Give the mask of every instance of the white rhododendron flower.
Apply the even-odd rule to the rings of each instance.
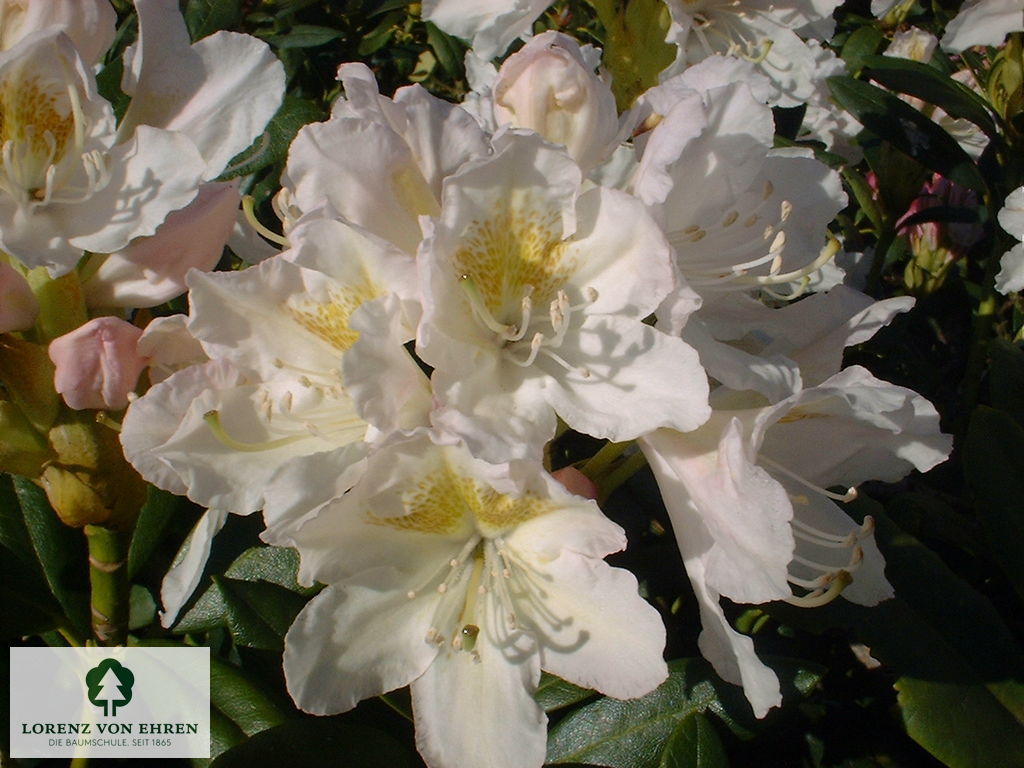
[[[777,404],[765,406],[757,395],[717,391],[713,400],[725,403],[701,429],[684,435],[661,429],[639,441],[658,480],[690,580],[700,601],[703,628],[700,649],[726,680],[742,685],[757,716],[782,702],[775,674],[755,658],[751,639],[732,630],[719,604],[720,595],[744,604],[781,600],[807,607],[824,604],[839,596],[870,606],[893,595],[884,573],[884,561],[872,538],[870,521],[859,527],[833,502],[853,499],[855,486],[870,478],[893,482],[913,469],[924,471],[945,460],[952,446],[949,437],[940,433],[936,410],[915,392],[877,380],[864,369],[854,366]],[[851,489],[844,494],[827,491],[832,485]]]
[[[282,179],[289,203],[305,214],[327,203],[343,218],[414,254],[422,238],[419,217],[438,214],[442,181],[468,161],[487,153],[485,134],[469,114],[457,106],[434,97],[418,85],[398,89],[393,100],[379,95],[372,72],[363,64],[345,64],[338,69],[347,96],[334,104],[330,121],[305,125],[291,145],[286,173]]]
[[[418,748],[429,768],[526,768],[544,763],[547,718],[533,697],[543,670],[617,698],[634,698],[650,692],[668,676],[662,653],[665,635],[659,616],[638,594],[634,575],[603,563],[601,558],[626,546],[624,531],[603,516],[594,502],[570,494],[536,464],[491,465],[473,459],[461,446],[436,446],[424,435],[380,449],[354,490],[327,506],[289,538],[301,554],[300,580],[328,584],[301,612],[285,638],[284,666],[289,692],[304,711],[325,714],[347,711],[364,699],[410,684]]]
[[[744,77],[744,69],[725,59],[715,57],[646,93],[635,118],[656,124],[645,136],[639,164],[629,189],[649,207],[664,228],[675,253],[677,267],[690,286],[701,293],[742,290],[792,281],[813,272],[823,261],[814,259],[823,249],[827,225],[847,202],[838,174],[800,150],[772,150],[774,126],[771,110],[755,96]]]
[[[968,0],[962,6],[958,14],[947,26],[940,45],[947,51],[958,53],[970,47],[980,45],[999,46],[1010,32],[1024,31],[1024,3],[1019,0]]]
[[[995,279],[996,289],[1003,294],[1024,290],[1024,187],[1020,187],[1009,194],[998,216],[999,223],[1004,230],[1022,241],[1016,244],[1001,257],[1001,268]]]
[[[4,117],[0,133],[0,247],[30,267],[46,266],[56,274],[73,269],[84,251],[109,252],[123,248],[132,237],[152,234],[168,213],[185,205],[195,196],[204,163],[192,142],[183,135],[143,125],[118,141],[111,105],[98,96],[93,75],[65,33],[47,28],[32,34],[0,54],[0,105]]]
[[[549,0],[475,0],[471,3],[464,0],[426,0],[423,4],[423,18],[434,23],[441,29],[448,33],[472,42],[473,55],[485,60],[489,60],[504,53],[516,38],[530,35],[533,23],[550,4]]]
[[[544,442],[554,434],[556,413],[576,430],[617,441],[630,439],[661,425],[689,431],[707,418],[707,380],[691,348],[643,323],[675,285],[667,244],[638,201],[620,192],[597,187],[580,193],[581,171],[564,152],[533,135],[507,132],[496,137],[494,157],[468,165],[446,182],[441,214],[421,252],[423,316],[417,331],[417,353],[434,368],[432,382],[441,407],[431,416],[435,424],[463,438],[475,454],[492,462],[539,455]]]

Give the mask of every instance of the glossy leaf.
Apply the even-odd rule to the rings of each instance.
[[[873,57],[881,47],[885,39],[884,35],[876,28],[872,26],[863,26],[853,32],[842,47],[841,58],[847,63],[847,69],[851,74],[856,75],[860,73],[865,61]]]
[[[310,48],[320,46],[338,38],[342,35],[340,31],[332,28],[313,25],[295,25],[286,34],[276,35],[265,38],[268,43],[282,49],[295,48]]]
[[[149,486],[147,499],[141,510],[130,543],[127,564],[129,579],[133,579],[154,553],[171,519],[184,503],[183,499],[168,492]]]
[[[198,40],[222,29],[233,29],[240,25],[242,19],[241,4],[240,0],[187,0],[184,9],[184,18],[192,40]]]
[[[263,135],[255,141],[253,145],[234,158],[229,165],[230,172],[222,175],[219,180],[223,180],[252,174],[261,169],[284,160],[291,142],[301,127],[308,123],[320,120],[324,116],[312,102],[286,94],[281,107],[269,123]]]
[[[985,406],[979,406],[972,415],[964,448],[964,463],[967,480],[975,496],[975,510],[987,544],[998,564],[1019,595],[1024,597],[1024,476],[1021,472],[1021,462],[1024,455],[1024,429],[1007,414]]]
[[[34,553],[51,592],[56,599],[70,623],[83,635],[89,634],[88,579],[85,538],[80,532],[61,523],[42,490],[27,478],[15,477],[14,485]]]
[[[594,691],[577,686],[549,673],[544,672],[534,696],[536,700],[546,712],[551,712],[580,702],[597,694]]]
[[[916,97],[941,109],[954,118],[963,118],[975,124],[990,136],[998,135],[998,130],[986,102],[972,90],[932,67],[922,63],[903,58],[887,56],[871,56],[863,61],[865,75],[889,89]]]
[[[285,711],[264,692],[262,686],[252,677],[241,670],[211,655],[211,704],[241,730],[246,736],[251,736],[284,723],[286,719]]]
[[[729,764],[723,745],[712,723],[703,714],[695,713],[683,719],[676,727],[665,746],[659,768],[727,768]]]
[[[268,730],[229,750],[212,763],[213,768],[250,768],[263,765],[293,765],[305,768],[410,768],[415,764],[409,751],[393,738],[382,731],[364,726],[339,722],[334,718],[310,718],[289,722]]]
[[[697,657],[669,662],[669,679],[653,692],[639,699],[626,701],[603,697],[574,711],[552,729],[549,735],[547,760],[551,763],[583,763],[620,768],[657,768],[665,764],[673,733],[683,721],[697,714],[713,712],[732,730],[741,736],[749,736],[756,723],[740,688],[722,681],[707,662]],[[821,671],[813,666],[779,660],[773,666],[780,675],[789,694],[809,692],[820,679]],[[697,737],[688,731],[678,738],[684,741]]]
[[[840,105],[852,113],[865,127],[929,169],[940,173],[960,185],[978,191],[985,191],[985,183],[972,160],[953,138],[935,123],[891,93],[870,84],[847,77],[830,77],[827,81],[834,97]]]

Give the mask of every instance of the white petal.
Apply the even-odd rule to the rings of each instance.
[[[472,654],[443,649],[423,675],[411,687],[417,746],[429,768],[538,768],[544,763],[547,718],[532,696],[541,677],[537,652],[520,651],[514,646],[498,646],[485,623],[476,642],[480,660],[476,663]]]
[[[217,177],[232,157],[249,146],[262,131],[281,103],[284,87],[284,69],[266,44],[248,35],[222,31],[191,45],[177,2],[173,0],[142,0],[135,5],[139,16],[140,39],[132,61],[133,69],[126,91],[134,96],[120,128],[123,134],[144,124],[184,133],[194,142],[206,161],[205,180]]]
[[[640,322],[615,316],[589,316],[577,333],[568,336],[558,352],[572,367],[589,371],[589,376],[565,369],[542,355],[536,365],[552,378],[551,384],[545,390],[545,397],[558,414],[576,430],[615,441],[629,440],[659,427],[670,427],[683,431],[693,430],[706,421],[711,412],[707,404],[708,383],[695,352],[681,340],[662,333]]]
[[[211,271],[220,259],[234,223],[240,198],[235,183],[208,183],[201,187],[197,196],[187,207],[170,213],[152,236],[133,242],[126,248],[105,258],[96,271],[89,276],[83,287],[88,305],[92,307],[121,307],[142,308],[156,306],[186,292],[185,275],[190,268]]]
[[[694,513],[699,514],[702,528],[707,532],[707,543],[700,553],[708,587],[738,602],[763,602],[788,597],[791,593],[787,578],[787,566],[792,556],[794,541],[789,523],[792,516],[792,507],[784,488],[745,455],[747,449],[738,421],[724,415],[695,434],[686,435],[660,430],[644,437],[640,443],[657,478],[666,506],[680,537],[689,535],[684,527]]]
[[[161,581],[161,599],[163,610],[160,615],[161,625],[165,627],[172,626],[181,609],[189,599],[198,585],[210,554],[213,538],[223,527],[227,519],[228,512],[224,510],[210,509],[205,512],[193,528],[179,550],[174,562]]]
[[[196,197],[203,171],[204,163],[193,143],[183,135],[147,126],[139,126],[130,141],[113,148],[109,159],[111,174],[109,183],[94,194],[84,203],[74,206],[74,236],[68,239],[76,247],[94,252],[111,253],[125,247],[132,238],[153,235],[169,213],[185,206]]]
[[[1024,290],[1024,244],[1019,243],[1001,256],[1000,269],[995,278],[995,284],[996,290],[1005,295],[1018,291]]]
[[[853,365],[814,388],[808,389],[770,409],[765,409],[759,417],[754,439],[759,442],[764,434],[759,452],[787,469],[820,486],[842,485],[853,486],[870,479],[894,482],[915,468],[923,472],[945,460],[951,448],[951,437],[940,432],[938,414],[929,402],[911,390],[876,379],[864,368]]]
[[[957,53],[976,45],[998,46],[1005,40],[1007,33],[1024,30],[1024,7],[1019,0],[968,0],[961,8],[958,14],[947,26],[940,45],[946,50]]]
[[[289,693],[302,710],[316,714],[332,714],[349,710],[360,701],[407,685],[421,676],[437,655],[437,646],[426,641],[425,635],[440,595],[431,592],[411,600],[401,591],[381,592],[355,585],[346,587],[330,586],[311,600],[298,616],[285,637],[284,670]]]
[[[659,614],[639,596],[637,579],[628,571],[611,567],[602,561],[565,550],[559,557],[551,561],[527,561],[545,580],[543,609],[528,617],[521,616],[541,638],[541,667],[546,670],[578,685],[621,699],[636,698],[650,692],[667,678],[667,668],[662,657],[665,641],[665,630]]]

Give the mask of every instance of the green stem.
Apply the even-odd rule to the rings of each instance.
[[[129,587],[126,564],[129,539],[128,533],[97,525],[86,525],[84,529],[88,542],[90,574],[92,626],[95,636],[101,645],[108,646],[124,645],[126,640],[129,614]]]
[[[594,482],[600,485],[602,477],[608,468],[625,450],[632,443],[628,442],[616,443],[608,442],[600,450],[580,467],[581,472]]]
[[[623,460],[599,485],[598,502],[602,503],[626,481],[647,464],[646,458],[640,450]]]
[[[391,709],[410,722],[413,722],[413,717],[412,713],[395,701],[387,694],[382,694],[377,697]]]

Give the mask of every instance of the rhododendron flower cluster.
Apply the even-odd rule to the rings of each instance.
[[[637,94],[624,106],[598,48],[557,29],[531,34],[547,3],[424,1],[421,19],[471,43],[457,104],[414,82],[392,92],[365,62],[339,62],[333,101],[282,143],[285,70],[267,41],[224,30],[192,42],[177,0],[136,0],[138,39],[116,49],[113,8],[103,1],[0,5],[0,468],[32,478],[67,524],[130,531],[149,484],[202,508],[161,587],[162,629],[183,632],[219,532],[250,518],[263,544],[298,555],[287,587],[306,600],[278,623],[284,686],[300,711],[331,716],[408,685],[417,747],[428,768],[538,768],[546,762],[547,714],[537,698],[543,672],[620,701],[648,696],[668,679],[664,602],[632,571],[604,560],[630,546],[625,527],[601,511],[612,491],[645,465],[693,594],[696,646],[720,677],[740,687],[757,719],[782,704],[784,686],[735,619],[734,607],[781,603],[810,611],[838,600],[872,607],[895,596],[872,517],[849,508],[866,482],[893,483],[943,463],[953,449],[935,406],[901,379],[885,381],[856,350],[916,305],[907,295],[878,300],[846,284],[836,254],[881,243],[869,281],[877,290],[890,261],[904,257],[903,286],[916,296],[937,293],[994,226],[973,211],[999,191],[998,224],[1017,241],[1024,235],[1024,188],[985,187],[970,172],[1004,157],[1006,120],[980,108],[979,55],[966,56],[948,108],[842,77],[846,65],[831,46],[836,0],[664,0],[649,23],[670,53],[653,75],[637,51]],[[997,41],[994,19],[1020,20],[1009,3],[976,0],[946,26],[945,38],[903,29],[863,55],[868,72]],[[858,172],[845,148],[862,126],[836,103],[860,86],[899,107],[908,194],[879,190],[881,118],[864,108],[871,176]],[[1010,294],[1024,288],[1021,242],[983,270],[988,290]],[[924,160],[938,131],[957,155],[937,173]],[[93,609],[97,637],[125,643],[111,618]],[[250,175],[265,154],[278,153],[271,176]],[[902,13],[894,4],[874,3],[875,14]],[[778,131],[787,114],[796,121],[787,139]]]

